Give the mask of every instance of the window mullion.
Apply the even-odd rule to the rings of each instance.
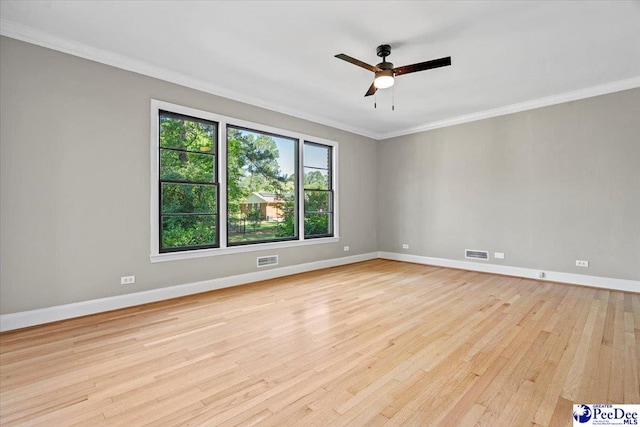
[[[297,217],[298,231],[299,238],[301,241],[305,240],[305,200],[304,177],[304,139],[298,139],[298,174],[297,178],[298,182],[298,208],[296,213]]]
[[[227,154],[227,124],[224,120],[219,123],[220,130],[218,134],[218,157],[217,162],[219,185],[219,215],[218,219],[219,225],[219,235],[220,237],[219,244],[221,248],[225,248],[228,246],[227,241],[227,230],[228,232],[227,219],[228,215],[227,210],[227,167],[228,163]]]

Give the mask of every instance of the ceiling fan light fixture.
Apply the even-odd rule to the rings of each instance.
[[[390,87],[394,85],[394,78],[392,70],[384,70],[376,72],[374,82],[374,86],[378,89],[385,89]]]
[[[394,77],[402,75],[451,65],[451,57],[446,57],[398,67],[394,67],[393,63],[387,62],[386,58],[391,54],[391,45],[380,45],[377,49],[377,56],[382,58],[382,62],[374,66],[344,54],[337,54],[335,57],[365,69],[374,73],[374,80],[364,96],[367,97],[375,94],[378,89],[384,89],[394,86]]]

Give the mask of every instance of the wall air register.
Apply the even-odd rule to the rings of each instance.
[[[488,251],[476,250],[472,250],[466,249],[465,252],[465,258],[469,259],[488,260],[489,256]]]
[[[273,256],[269,256],[257,257],[257,267],[264,267],[268,266],[277,265],[278,263],[278,255],[271,255]]]

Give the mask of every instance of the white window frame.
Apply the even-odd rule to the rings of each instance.
[[[338,142],[314,136],[303,134],[217,114],[151,98],[150,119],[150,258],[151,263],[247,252],[271,250],[280,248],[340,242],[339,227]],[[162,110],[215,122],[218,124],[216,157],[219,186],[219,248],[198,249],[164,253],[159,252],[159,132],[159,111]],[[298,141],[298,213],[298,239],[278,242],[259,243],[234,246],[227,246],[227,152],[226,148],[227,125],[234,126],[291,138]],[[312,142],[332,147],[332,181],[334,210],[333,219],[333,237],[317,237],[305,239],[304,232],[304,141]]]

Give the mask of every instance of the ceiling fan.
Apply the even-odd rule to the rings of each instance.
[[[391,45],[384,44],[377,47],[377,56],[382,57],[382,62],[374,66],[368,64],[345,54],[337,54],[335,57],[366,69],[375,73],[375,77],[373,82],[364,96],[366,97],[374,94],[377,89],[383,89],[388,88],[394,85],[394,77],[405,74],[432,69],[451,65],[451,57],[445,57],[428,61],[394,68],[393,63],[387,62],[385,58],[391,54]]]

